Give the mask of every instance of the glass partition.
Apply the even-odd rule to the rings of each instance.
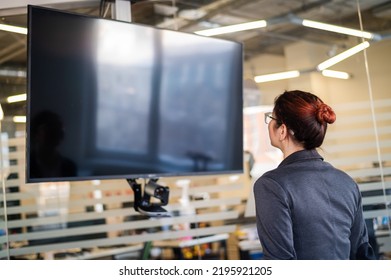
[[[171,187],[170,202],[167,208],[173,215],[173,219],[152,220],[133,210],[133,192],[125,180],[82,181],[58,183],[25,184],[25,123],[15,123],[10,114],[13,105],[7,104],[5,108],[5,118],[2,122],[2,167],[2,186],[0,190],[0,259],[88,259],[101,258],[130,259],[153,258],[239,258],[238,254],[225,255],[221,251],[228,248],[232,237],[239,239],[235,249],[245,244],[258,252],[262,248],[256,238],[252,184],[263,173],[277,166],[282,159],[281,153],[270,145],[262,114],[272,109],[274,98],[285,90],[301,89],[318,95],[336,111],[338,121],[330,126],[321,153],[327,161],[344,170],[356,180],[362,193],[365,216],[371,240],[379,259],[391,259],[390,209],[391,205],[391,85],[391,22],[386,1],[205,1],[217,4],[208,7],[210,14],[184,23],[185,17],[174,17],[175,25],[168,19],[158,24],[149,22],[147,17],[134,5],[134,21],[189,32],[211,27],[264,19],[268,24],[262,28],[220,35],[224,39],[240,41],[244,44],[244,148],[250,174],[237,174],[219,177],[166,178],[160,182]],[[8,95],[26,90],[26,77],[22,75],[12,87],[1,79],[0,93]],[[357,34],[343,34],[321,28],[313,22],[330,24],[360,32]],[[324,62],[345,52],[362,47],[358,52],[324,69]],[[262,81],[265,75],[289,71],[290,79]],[[81,9],[76,12],[95,14],[99,7]],[[18,44],[12,40],[8,48],[18,53]],[[179,247],[193,242],[204,242],[202,246]],[[109,3],[104,14],[109,18],[111,8]],[[17,62],[25,68],[27,63],[25,58]],[[338,79],[327,74],[343,74]],[[20,106],[20,113],[25,113],[26,106]],[[26,37],[17,37],[19,43],[25,41]],[[230,2],[230,5],[220,5],[216,2]],[[21,51],[25,52],[25,42]],[[359,31],[373,32],[368,34]],[[333,70],[328,73],[322,70]]]

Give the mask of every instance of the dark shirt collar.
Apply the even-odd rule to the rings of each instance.
[[[303,149],[305,150],[298,151],[293,153],[284,159],[279,165],[279,166],[283,166],[291,163],[299,161],[308,160],[318,159],[323,160],[323,157],[314,149],[309,150]]]

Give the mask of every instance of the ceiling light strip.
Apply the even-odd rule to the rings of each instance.
[[[9,103],[13,103],[17,102],[26,101],[27,97],[27,95],[25,92],[24,94],[20,94],[7,97],[7,102]]]
[[[279,80],[286,79],[295,78],[300,76],[300,72],[296,70],[292,71],[282,72],[277,73],[262,75],[256,76],[254,77],[254,81],[257,83],[261,83]]]
[[[258,20],[260,21],[256,21],[238,24],[227,26],[209,29],[193,32],[199,35],[208,36],[212,36],[229,33],[237,32],[241,31],[254,29],[266,27],[268,23],[264,20]]]
[[[317,66],[317,70],[320,71],[324,70],[353,55],[369,47],[370,46],[369,42],[366,41],[362,43],[341,53],[321,63]]]
[[[346,72],[331,70],[324,70],[321,72],[323,76],[328,77],[342,79],[348,79],[350,78],[350,74]]]
[[[305,19],[302,20],[302,25],[308,27],[323,30],[337,33],[342,34],[354,36],[367,39],[374,39],[376,35],[372,33],[364,31],[349,28],[328,24],[319,22]]]
[[[15,116],[12,118],[13,122],[18,123],[26,123],[26,116]]]
[[[12,26],[13,25],[0,24],[0,30],[11,32],[27,35],[28,31],[28,29],[24,27]]]

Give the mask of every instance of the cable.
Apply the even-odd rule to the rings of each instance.
[[[103,17],[104,18],[105,18],[111,5],[112,4],[108,3],[104,12]]]

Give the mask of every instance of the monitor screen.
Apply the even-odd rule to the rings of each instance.
[[[243,70],[242,43],[164,29],[138,24],[94,17],[29,5],[28,10],[28,88],[26,176],[26,182],[62,181],[125,178],[154,178],[168,176],[182,176],[204,174],[241,173],[243,169],[243,116],[242,112]]]

